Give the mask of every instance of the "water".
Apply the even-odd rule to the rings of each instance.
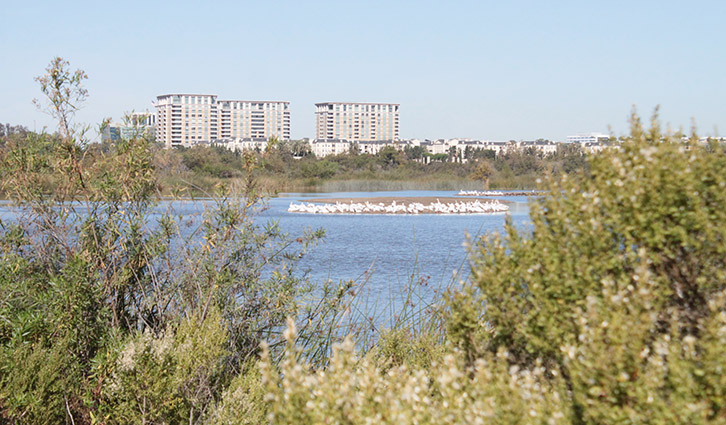
[[[325,239],[301,260],[301,272],[307,272],[312,282],[355,280],[371,305],[391,304],[395,310],[405,295],[405,288],[413,282],[420,282],[418,294],[429,300],[451,283],[466,278],[469,272],[465,243],[467,239],[502,231],[506,214],[460,215],[319,215],[292,213],[286,212],[290,202],[308,201],[315,198],[353,198],[393,196],[402,197],[450,197],[457,193],[452,191],[398,191],[394,192],[290,193],[269,199],[269,208],[258,217],[259,224],[269,220],[278,221],[281,228],[294,237],[302,234],[305,229],[324,228],[326,233]],[[171,204],[163,203],[156,208],[159,213],[170,206],[185,218],[182,227],[191,231],[199,225],[201,214],[210,204],[204,201],[177,201]],[[509,214],[516,227],[525,228],[529,225],[528,197],[499,197],[511,202]],[[10,206],[2,204],[0,208],[0,220],[11,220],[16,213]]]

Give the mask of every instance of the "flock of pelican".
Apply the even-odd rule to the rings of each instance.
[[[426,205],[416,202],[405,204],[397,204],[395,200],[390,204],[379,203],[375,204],[370,202],[346,203],[337,202],[333,204],[291,203],[287,212],[315,214],[475,214],[505,212],[510,207],[498,201],[487,201],[483,202],[479,200],[462,202],[441,203],[437,198],[436,202]]]
[[[477,190],[469,191],[462,190],[456,195],[461,196],[503,196],[504,194],[503,192],[499,191],[475,191]]]

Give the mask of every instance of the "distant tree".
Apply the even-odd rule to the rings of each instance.
[[[540,173],[543,169],[543,161],[541,157],[541,153],[535,148],[527,148],[523,149],[513,149],[509,150],[503,155],[501,157],[500,161],[507,164],[515,175],[524,175],[530,173]]]
[[[477,161],[476,165],[472,173],[472,178],[482,181],[484,185],[484,190],[489,190],[490,178],[494,173],[495,171],[494,167],[486,160],[482,159]]]
[[[586,156],[580,144],[572,143],[563,143],[559,145],[555,154],[555,159],[561,162],[562,166],[562,171],[569,174],[578,170],[586,170],[589,168]]]
[[[426,149],[421,146],[406,146],[404,149],[404,153],[409,160],[420,160],[424,157],[426,153]]]
[[[441,162],[445,162],[448,161],[449,155],[445,153],[441,153],[439,154],[434,154],[430,155],[431,161]]]
[[[306,178],[320,178],[324,179],[329,178],[335,175],[339,168],[339,165],[335,162],[325,159],[317,161],[317,160],[306,161],[301,164],[301,168],[302,176]]]
[[[451,146],[448,150],[449,159],[453,162],[455,162],[458,160],[460,160],[459,156],[459,152],[456,146]]]
[[[349,146],[348,153],[352,155],[357,155],[361,153],[361,150],[358,142],[353,141],[355,142],[350,142]]]
[[[494,160],[496,157],[496,152],[491,149],[476,149],[469,146],[465,149],[465,158],[469,160],[474,160],[483,159]]]
[[[298,157],[312,155],[312,149],[309,141],[305,140],[295,140],[293,143],[293,154]]]
[[[235,153],[223,147],[215,146],[210,147],[206,146],[196,146],[182,151],[182,163],[190,170],[205,175],[218,178],[229,178],[241,175],[242,165],[239,156]]]
[[[301,157],[309,155],[312,153],[310,145],[306,140],[291,140],[287,141],[279,141],[277,144],[277,149],[282,153],[288,153],[295,157]]]
[[[397,166],[401,163],[403,159],[400,151],[398,151],[395,147],[391,146],[385,146],[378,154],[377,156],[379,160],[384,166],[391,167]]]

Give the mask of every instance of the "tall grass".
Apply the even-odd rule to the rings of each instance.
[[[281,177],[261,176],[259,180],[259,185],[266,193],[289,192],[364,192],[387,191],[420,190],[454,191],[463,190],[483,190],[482,182],[464,178],[453,178],[449,177],[391,180],[383,178],[321,179],[289,179]],[[537,176],[532,175],[518,176],[505,179],[497,178],[492,179],[490,183],[490,189],[531,189],[535,187]]]
[[[449,190],[472,189],[481,188],[481,184],[470,180],[460,179],[452,179],[410,180],[402,180],[398,181],[382,180],[335,180],[322,182],[318,187],[322,192],[351,192],[374,191],[418,190]]]

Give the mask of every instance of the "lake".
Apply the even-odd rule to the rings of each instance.
[[[295,238],[306,229],[324,228],[326,233],[325,239],[301,260],[300,272],[307,272],[311,282],[354,280],[366,299],[366,310],[391,307],[396,311],[404,298],[405,290],[412,282],[423,283],[416,286],[418,295],[427,301],[451,283],[467,278],[469,271],[465,243],[468,235],[473,238],[503,230],[506,214],[510,215],[516,227],[525,228],[529,226],[528,198],[524,196],[496,197],[502,200],[511,201],[509,213],[448,215],[318,215],[286,212],[290,203],[318,198],[408,197],[448,197],[456,195],[455,191],[397,191],[389,192],[286,193],[269,199],[269,207],[258,217],[259,223],[271,220],[278,221],[281,228]],[[197,226],[207,202],[199,200],[164,202],[155,208],[158,214],[171,205],[176,213],[189,218],[189,230]],[[7,202],[0,204],[0,219],[13,221],[17,213]]]

